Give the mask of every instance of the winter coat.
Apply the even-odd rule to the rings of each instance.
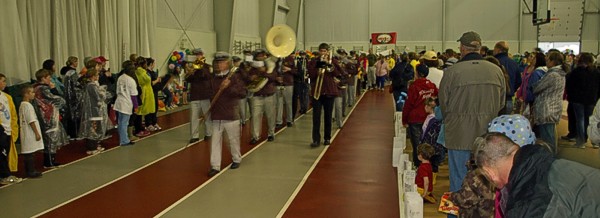
[[[577,103],[585,105],[595,105],[597,100],[600,96],[600,72],[596,69],[592,69],[585,67],[577,67],[566,76],[566,91],[569,103]]]
[[[505,217],[597,217],[600,212],[600,199],[599,195],[600,185],[600,170],[583,165],[572,161],[559,159],[555,160],[552,153],[545,147],[537,145],[526,145],[519,149],[515,155],[506,187],[508,191],[507,195],[503,194],[502,199],[506,198],[506,204],[503,208]]]
[[[506,90],[504,74],[500,68],[490,62],[483,60],[479,54],[475,53],[470,53],[464,57],[461,61],[446,69],[440,85],[439,94],[440,107],[444,118],[443,122],[445,126],[445,145],[448,149],[472,151],[473,140],[487,131],[488,123],[497,116],[500,110],[504,107],[506,100],[505,94]]]
[[[509,82],[511,89],[512,90],[507,90],[507,97],[512,97],[517,88],[521,85],[522,79],[520,75],[519,67],[518,65],[513,59],[509,58],[508,54],[506,53],[500,53],[495,55],[495,58],[497,58],[501,65],[504,66],[505,70],[506,70],[509,77]]]
[[[405,92],[407,92],[408,86],[408,81],[412,80],[414,78],[414,74],[413,67],[407,62],[401,62],[397,64],[396,64],[394,68],[390,71],[390,77],[392,81],[392,87],[394,91]]]
[[[548,70],[548,72],[533,86],[533,94],[536,96],[533,104],[533,116],[535,125],[551,123],[558,123],[561,117],[563,103],[563,95],[565,87],[565,78],[566,72],[560,68],[562,66],[557,66]]]

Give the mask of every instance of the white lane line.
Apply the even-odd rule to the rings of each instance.
[[[231,164],[227,166],[217,174],[211,178],[183,197],[178,200],[155,216],[153,217],[160,217],[167,213],[182,202],[184,201],[199,191],[229,169],[229,167]],[[257,149],[267,142],[267,140],[265,140],[247,152],[243,155],[242,154],[242,159],[249,155]],[[304,114],[302,114],[295,119],[293,120],[296,121],[303,117],[304,115],[312,110],[312,108],[311,108]],[[286,126],[281,129],[274,134],[277,135],[287,128],[287,126]]]
[[[313,164],[307,172],[285,204],[280,211],[277,216],[278,218],[282,217],[293,201],[305,183],[312,172],[316,167],[316,166],[327,151],[331,145],[330,146],[326,146]],[[365,92],[361,94],[361,95],[355,103],[351,110],[348,114],[344,120],[343,125],[345,125],[347,120],[363,97],[366,92]],[[334,140],[341,129],[338,129],[334,134],[332,137],[332,141],[335,141]]]
[[[147,164],[144,165],[120,177],[119,177],[91,190],[73,198],[60,204],[46,210],[33,216],[34,217],[38,217],[55,209],[65,205],[89,194],[100,189],[116,182],[141,170],[176,153],[183,150],[188,147],[183,147],[176,150]],[[152,136],[142,138],[138,141],[155,136],[168,131],[181,127],[187,124],[186,123],[155,134],[151,135]],[[75,162],[79,162],[80,160],[69,163],[71,164]],[[94,156],[90,156],[83,159],[86,159]],[[121,147],[119,146],[114,148]],[[195,144],[199,142],[193,143]],[[114,149],[109,150],[115,150]]]
[[[88,155],[79,159],[73,161],[62,165],[59,167],[51,168],[41,173],[44,174],[49,173],[62,168],[79,162],[99,155],[103,153],[106,153],[114,150],[121,147],[120,145],[119,145],[104,151],[95,155]],[[160,130],[162,131],[153,134],[146,137],[140,138],[136,140],[134,140],[134,142],[138,142],[148,138],[150,138],[161,134],[172,130],[183,126],[188,124],[189,123],[185,123],[165,130]],[[13,185],[14,184],[10,184],[2,186],[1,185],[0,189],[2,189]],[[23,178],[23,181],[30,179],[28,178]],[[189,143],[186,147],[187,147],[191,146],[190,145]],[[117,136],[118,138],[118,133]]]

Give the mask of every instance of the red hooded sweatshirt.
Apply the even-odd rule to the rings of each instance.
[[[438,93],[438,88],[429,80],[425,78],[418,78],[411,84],[408,90],[408,97],[403,108],[402,122],[404,125],[408,124],[412,124],[423,123],[427,116],[424,103],[427,98],[432,97],[437,97]]]

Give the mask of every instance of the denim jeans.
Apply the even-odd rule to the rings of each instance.
[[[587,131],[586,131],[589,124],[589,118],[592,114],[594,109],[594,105],[586,105],[578,103],[569,103],[569,105],[572,105],[574,114],[575,115],[576,131],[577,135],[576,136],[576,145],[582,145],[586,143],[587,139]]]
[[[377,76],[376,79],[376,88],[384,88],[385,82],[386,78],[385,80],[385,76]]]
[[[448,158],[450,185],[450,192],[455,192],[461,189],[462,183],[467,173],[467,167],[466,165],[470,158],[470,150],[458,150],[448,149]]]
[[[539,138],[545,142],[549,144],[554,154],[557,154],[556,137],[556,124],[554,123],[547,123],[545,124],[541,124],[536,126],[537,130],[539,134]]]
[[[131,115],[122,113],[117,111],[118,115],[118,127],[119,139],[120,145],[125,145],[129,143],[130,143],[130,139],[128,138],[127,127],[128,129],[129,120]]]
[[[509,115],[513,113],[513,102],[512,98],[506,100],[505,109],[506,114],[510,114]]]

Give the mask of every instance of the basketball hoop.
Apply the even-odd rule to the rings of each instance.
[[[556,30],[555,29],[556,22],[560,20],[560,19],[556,17],[551,17],[553,18],[548,19],[549,23],[549,25],[546,25],[546,29],[550,31]]]

